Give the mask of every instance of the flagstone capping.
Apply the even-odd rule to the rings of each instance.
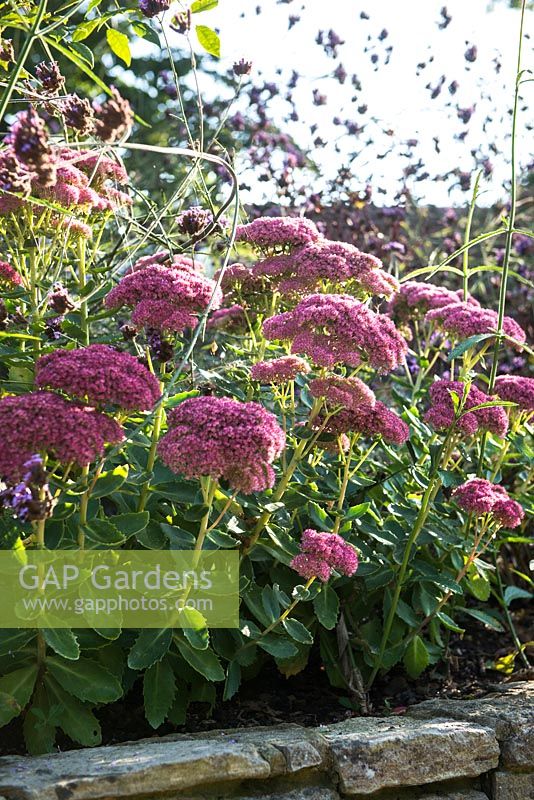
[[[473,700],[435,699],[410,708],[403,716],[353,718],[333,725],[305,728],[291,724],[169,736],[36,757],[0,757],[0,800],[180,800],[257,800],[340,800],[344,798],[386,800],[534,800],[534,683],[505,685],[484,698]]]

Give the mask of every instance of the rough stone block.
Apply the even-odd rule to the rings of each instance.
[[[499,755],[498,744],[492,731],[474,724],[449,720],[437,720],[430,722],[420,720],[398,719],[367,720],[355,719],[320,729],[330,746],[334,768],[339,776],[341,791],[349,795],[367,795],[389,787],[414,786],[453,779],[477,776],[497,766]]]
[[[534,725],[531,727],[525,727],[524,730],[504,740],[501,747],[501,765],[504,769],[508,769],[520,771],[529,771],[534,770]]]
[[[245,796],[239,795],[234,796],[231,800],[341,800],[340,796],[334,789],[330,789],[326,787],[305,787],[291,790],[253,796],[249,795]]]
[[[508,769],[527,771],[534,771],[534,683],[522,683],[513,685],[506,685],[500,690],[484,698],[473,700],[436,700],[426,701],[408,710],[409,717],[421,719],[434,719],[438,716],[473,722],[493,730],[501,745],[501,767]]]
[[[529,774],[517,773],[510,773],[498,771],[491,776],[490,786],[491,800],[534,800],[534,773]]]
[[[186,741],[142,743],[76,751],[33,758],[0,758],[0,791],[10,799],[22,800],[100,800],[104,798],[131,798],[181,791],[219,780],[225,781],[267,778],[271,771],[270,765],[254,745],[245,745],[222,741],[218,742],[190,740]]]
[[[0,758],[0,791],[17,800],[102,800],[109,798],[135,798],[155,795],[159,792],[178,793],[205,785],[215,783],[263,780],[321,767],[326,760],[326,743],[321,735],[312,729],[308,730],[295,725],[284,725],[276,727],[264,727],[186,735],[182,734],[90,750],[75,751],[36,758]]]
[[[285,772],[291,773],[299,771],[303,769],[317,767],[323,763],[323,757],[317,748],[311,742],[306,740],[289,742],[280,742],[275,740],[271,743],[283,754],[285,761]]]
[[[440,793],[442,792],[421,795],[417,800],[488,800],[488,796],[484,793],[477,790],[467,790],[467,791]]]
[[[387,800],[393,800],[394,796],[402,800],[429,800],[488,800],[488,795],[478,790],[472,790],[468,789],[460,790],[450,790],[445,789],[441,790],[427,791],[421,793],[417,792],[413,789],[407,790],[407,794],[402,794],[386,795]]]

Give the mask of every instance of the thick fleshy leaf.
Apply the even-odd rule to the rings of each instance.
[[[56,653],[66,659],[75,661],[80,657],[80,648],[77,639],[72,630],[65,628],[42,629],[42,634],[48,646],[53,649]]]
[[[194,670],[198,672],[210,681],[222,681],[226,678],[224,672],[218,658],[211,648],[204,650],[195,650],[190,644],[180,637],[176,635],[175,640],[177,648],[184,659]]]
[[[88,706],[77,698],[65,691],[53,677],[49,676],[44,679],[51,704],[56,704],[61,709],[58,725],[65,734],[74,741],[84,746],[92,747],[101,743],[101,733],[100,724]]]
[[[146,669],[162,659],[168,651],[172,640],[172,629],[147,629],[141,631],[135,643],[131,649],[128,658],[128,666],[132,669],[139,670]]]
[[[5,725],[22,711],[31,699],[38,672],[38,666],[34,663],[28,666],[23,667],[7,674],[0,678],[0,726]]]
[[[416,678],[425,670],[429,663],[429,654],[424,642],[420,636],[416,635],[410,642],[404,655],[404,664],[408,673],[412,678]]]
[[[176,683],[174,673],[168,660],[164,659],[150,667],[145,673],[143,683],[143,689],[145,716],[152,727],[156,729],[164,722],[173,704],[176,691]]]
[[[317,594],[313,601],[314,609],[318,619],[322,626],[329,630],[333,629],[336,625],[339,612],[339,600],[335,591],[326,584],[321,587],[321,591]]]
[[[49,657],[46,663],[47,669],[65,690],[82,700],[100,703],[106,703],[114,701],[121,697],[123,693],[121,684],[113,674],[103,666],[94,660],[82,657],[75,662],[56,657]]]

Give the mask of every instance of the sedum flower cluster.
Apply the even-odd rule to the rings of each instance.
[[[191,479],[206,476],[227,481],[232,488],[248,494],[272,487],[275,479],[272,463],[281,453],[285,446],[286,438],[274,415],[258,403],[237,401],[229,398],[203,396],[187,399],[168,414],[169,431],[160,439],[159,454],[164,463],[174,471]]]
[[[490,309],[484,309],[477,304],[460,302],[456,302],[444,306],[433,308],[426,313],[425,317],[426,321],[436,321],[446,333],[460,339],[466,339],[474,335],[495,333],[498,328],[498,313]],[[503,322],[503,332],[516,341],[518,347],[526,341],[526,333],[516,321],[505,315]]]
[[[292,353],[307,355],[317,366],[330,367],[340,364],[355,367],[364,362],[380,372],[391,371],[403,363],[407,350],[407,343],[397,330],[393,322],[385,315],[376,313],[350,295],[313,294],[301,300],[293,310],[277,315],[266,320],[263,327],[264,334],[269,340],[290,340]]]
[[[338,534],[318,532],[312,529],[306,529],[302,534],[300,545],[301,552],[293,558],[290,565],[298,574],[307,579],[318,577],[322,582],[327,582],[331,576],[333,570],[350,577],[355,573],[358,567],[358,557],[353,547]]]
[[[268,361],[258,362],[251,367],[251,379],[263,383],[282,384],[295,379],[298,374],[306,374],[310,372],[310,368],[305,360],[297,356],[284,356]]]
[[[458,399],[462,414],[456,423],[457,429],[468,435],[472,435],[480,431],[488,431],[502,438],[507,434],[509,421],[505,408],[498,406],[493,406],[468,410],[485,403],[491,403],[492,398],[473,385],[468,386],[461,381],[438,380],[430,388],[429,392],[431,405],[424,418],[426,422],[437,430],[444,430],[450,428],[453,424],[456,413],[453,397]]]
[[[202,275],[183,258],[169,266],[153,263],[126,274],[107,296],[105,302],[108,308],[114,310],[124,306],[132,308],[132,323],[136,326],[172,332],[180,332],[197,324],[197,315],[205,311],[209,305],[215,309],[220,306],[222,299],[222,292],[213,280]]]
[[[227,285],[245,284],[241,288],[246,290],[248,281],[264,287],[275,288],[283,295],[296,296],[322,290],[326,287],[353,292],[364,297],[371,295],[390,297],[399,289],[399,283],[394,277],[383,270],[381,261],[377,257],[362,252],[353,245],[326,239],[311,220],[295,217],[261,217],[248,224],[237,227],[236,240],[253,244],[265,257],[251,267],[248,279],[244,273],[234,269],[225,278]]]
[[[93,230],[86,220],[90,214],[116,211],[121,206],[132,204],[131,197],[116,187],[127,182],[127,173],[120,163],[102,154],[83,149],[52,145],[43,119],[31,108],[18,116],[4,140],[5,146],[0,152],[0,216],[33,209],[39,213],[49,206],[48,225],[52,228],[67,229],[71,234],[89,238]]]
[[[534,378],[525,377],[514,375],[503,375],[497,377],[495,384],[495,392],[499,398],[516,403],[518,407],[521,411],[530,412],[534,411]]]
[[[487,480],[479,478],[473,478],[454,489],[452,495],[459,506],[466,511],[478,516],[491,513],[496,521],[503,527],[512,528],[519,526],[524,516],[524,511],[521,505],[510,497],[503,487],[492,483]]]
[[[58,349],[38,359],[36,366],[36,383],[39,387],[61,391],[72,398],[98,408],[115,406],[125,411],[140,411],[152,409],[160,397],[161,393],[158,379],[134,357],[127,353],[120,352],[107,345],[94,344],[85,348],[72,350]]]
[[[57,394],[46,391],[37,391],[18,396],[10,396],[0,399],[0,430],[3,444],[0,453],[0,474],[13,482],[22,476],[25,463],[36,453],[46,454],[66,465],[73,462],[82,468],[104,454],[105,444],[117,444],[123,440],[123,430],[115,420],[105,414],[76,402],[70,401]]]

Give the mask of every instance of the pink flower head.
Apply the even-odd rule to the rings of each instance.
[[[112,181],[120,185],[127,183],[128,179],[128,175],[123,165],[119,162],[111,158],[104,156],[100,153],[88,150],[69,148],[65,148],[60,151],[60,156],[62,160],[73,165],[90,179],[93,186],[97,191],[101,190],[107,181]]]
[[[362,252],[350,244],[321,239],[295,249],[290,255],[275,256],[257,264],[253,270],[259,274],[281,278],[279,285],[280,292],[310,292],[318,289],[321,284],[333,284],[339,287],[343,286],[364,295],[370,294],[381,295],[388,297],[398,290],[399,285],[397,280],[383,270],[380,260],[374,256]]]
[[[484,479],[478,478],[473,478],[453,490],[452,495],[460,507],[470,513],[481,515],[490,512],[498,499],[502,498],[503,492],[507,496],[502,487],[497,486]]]
[[[333,568],[342,574],[350,577],[355,573],[358,567],[358,557],[356,552],[353,547],[346,543],[342,537],[335,534],[330,534],[330,536],[336,536],[335,540],[332,544],[331,552],[329,561]]]
[[[31,456],[37,453],[45,453],[65,464],[74,462],[82,467],[103,455],[105,443],[116,444],[123,440],[123,429],[112,419],[104,414],[65,399],[51,392],[38,391],[19,396],[10,396],[0,399],[0,434],[2,441],[0,452],[0,474],[12,481],[20,478],[25,464]]]
[[[83,187],[79,190],[78,205],[87,206],[90,211],[90,209],[101,210],[106,210],[111,207],[111,204],[104,198],[99,195],[95,190],[90,187]]]
[[[455,393],[461,401],[464,396],[465,384],[460,381],[437,380],[430,388],[431,407],[425,414],[424,420],[437,430],[445,430],[454,423],[455,411],[451,392]],[[502,438],[506,435],[508,428],[508,415],[503,407],[496,406],[481,409],[463,414],[456,424],[457,428],[468,435],[475,434],[478,430],[489,431]],[[491,402],[492,398],[471,384],[463,407],[464,411],[484,403]]]
[[[330,577],[333,568],[345,575],[351,576],[356,572],[358,565],[358,557],[353,547],[337,534],[320,532],[307,528],[302,535],[300,545],[301,553],[292,560],[290,566],[302,576],[308,579],[315,576],[326,582]]]
[[[353,410],[363,407],[374,408],[376,400],[373,391],[359,379],[355,377],[344,378],[336,375],[331,375],[324,378],[317,378],[311,381],[309,385],[309,390],[311,395],[316,398],[324,397],[331,406],[342,406],[345,408]]]
[[[461,300],[462,292],[457,292],[425,282],[413,281],[408,281],[401,284],[400,289],[391,302],[388,309],[392,316],[403,321],[422,318],[427,311],[456,303]],[[477,301],[471,300],[468,302],[478,305]]]
[[[288,279],[295,271],[295,260],[293,256],[288,254],[281,254],[267,257],[256,263],[251,270],[254,276],[270,278],[271,279],[279,279],[283,278]],[[272,281],[275,283],[278,281]]]
[[[123,183],[127,177],[122,167],[110,159],[101,157],[100,162],[98,155],[84,155],[89,151],[76,151],[67,147],[58,152],[59,160],[54,180],[43,183],[38,180],[32,181],[32,195],[49,200],[66,208],[78,207],[85,212],[93,210],[99,212],[111,210],[120,205],[132,203],[131,198],[109,185],[109,178],[113,177]]]
[[[158,379],[134,357],[127,353],[117,351],[108,345],[94,344],[84,348],[72,350],[58,349],[39,358],[36,365],[36,382],[38,386],[61,391],[74,398],[93,406],[102,407],[108,405],[115,405],[125,410],[151,410],[161,395]]]
[[[321,235],[312,221],[301,217],[260,217],[250,223],[238,226],[236,230],[236,240],[250,243],[262,249],[282,247],[293,247],[305,244],[320,239]]]
[[[133,321],[137,324],[153,328],[180,331],[194,324],[193,314],[204,312],[213,296],[212,307],[218,308],[222,301],[222,293],[214,281],[185,266],[164,267],[156,263],[145,268],[125,275],[107,296],[105,302],[107,307],[112,309],[128,306],[134,308]]]
[[[68,208],[79,204],[80,192],[80,188],[76,185],[61,181],[59,181],[42,191],[38,192],[39,195],[45,199],[53,201],[62,206]]]
[[[16,269],[9,264],[9,262],[4,261],[0,261],[0,282],[4,282],[13,286],[22,285],[23,281],[21,276]]]
[[[285,436],[274,415],[257,403],[209,396],[202,396],[187,399],[168,414],[169,430],[159,442],[159,453],[164,463],[174,471],[190,479],[208,475],[214,478],[223,478],[235,489],[247,494],[272,487],[275,479],[272,463],[281,453],[285,446]]]
[[[491,512],[496,520],[504,527],[513,528],[519,526],[524,516],[524,511],[521,505],[510,497],[504,488],[481,478],[473,478],[453,490],[452,494],[460,508],[476,515],[483,515]]]
[[[502,526],[511,529],[519,526],[525,515],[524,509],[522,507],[518,502],[512,499],[499,499],[494,505],[492,511],[494,516]]]
[[[134,263],[129,271],[132,272],[136,272],[154,264],[161,265],[169,265],[170,261],[170,252],[163,250],[151,254],[140,257]]]
[[[100,199],[102,204],[105,205],[105,209],[98,209],[102,211],[106,209],[111,210],[116,207],[123,206],[133,206],[133,199],[126,193],[111,186],[106,186],[101,191]]]
[[[474,335],[482,334],[495,333],[498,327],[498,314],[493,310],[475,306],[469,303],[458,302],[432,309],[426,313],[425,320],[436,320],[446,332],[464,340]],[[505,316],[503,322],[503,329],[504,333],[517,341],[520,345],[526,341],[526,333],[512,318]]]
[[[69,184],[78,188],[87,187],[89,184],[89,177],[81,170],[71,163],[65,163],[57,168],[57,176],[58,180],[66,184]]]
[[[501,399],[517,403],[520,410],[527,411],[534,411],[534,378],[530,378],[512,375],[504,375],[497,377],[495,384],[495,392]]]
[[[348,432],[357,432],[369,437],[380,436],[389,444],[401,446],[409,439],[410,433],[409,427],[400,417],[381,402],[377,400],[373,406],[362,406],[340,411],[331,418],[327,423],[325,431],[338,435]]]
[[[135,307],[132,313],[131,319],[133,324],[139,328],[143,327],[156,329],[161,331],[180,332],[190,328],[194,328],[197,322],[197,317],[186,309],[177,309],[173,303],[166,300],[141,300]]]
[[[263,328],[265,336],[270,339],[292,340],[292,352],[308,355],[316,365],[330,367],[340,363],[357,367],[364,359],[375,369],[386,372],[394,369],[403,363],[407,350],[407,344],[388,317],[374,312],[349,295],[314,294],[302,299],[293,310],[266,319]]]
[[[56,215],[49,220],[52,227],[68,232],[69,235],[80,238],[88,239],[92,237],[93,231],[90,225],[73,216],[63,215]]]
[[[332,568],[324,559],[319,556],[308,553],[300,553],[291,560],[290,566],[302,577],[308,580],[312,578],[316,577],[325,583],[329,580],[332,572]]]
[[[296,356],[286,356],[268,361],[258,362],[251,367],[251,379],[263,383],[281,384],[295,379],[298,374],[306,374],[310,372],[310,368],[305,360]]]
[[[22,185],[20,180],[24,178],[24,194],[44,199],[71,211],[78,210],[84,214],[90,211],[100,212],[114,209],[117,206],[132,202],[128,196],[108,185],[108,179],[112,177],[119,182],[124,182],[127,177],[122,167],[111,160],[95,154],[86,154],[90,151],[79,151],[69,148],[64,148],[53,152],[52,169],[28,171],[18,177],[13,174],[2,181],[2,167],[0,163],[0,189],[8,181],[10,191],[19,191]],[[65,224],[71,221],[65,214],[59,214],[49,221],[55,227],[67,230],[74,235],[88,238],[91,234],[91,229],[81,220],[72,217],[72,224]],[[16,198],[18,203],[1,202],[0,213],[6,213],[21,206],[22,202]],[[4,157],[6,165],[11,162]],[[7,196],[1,200],[9,200]]]
[[[169,267],[174,267],[178,269],[183,269],[187,271],[198,272],[203,272],[203,265],[198,261],[194,261],[188,257],[181,254],[172,255],[167,251],[162,250],[152,254],[140,257],[132,266],[128,272],[136,272],[152,265],[159,265]]]

